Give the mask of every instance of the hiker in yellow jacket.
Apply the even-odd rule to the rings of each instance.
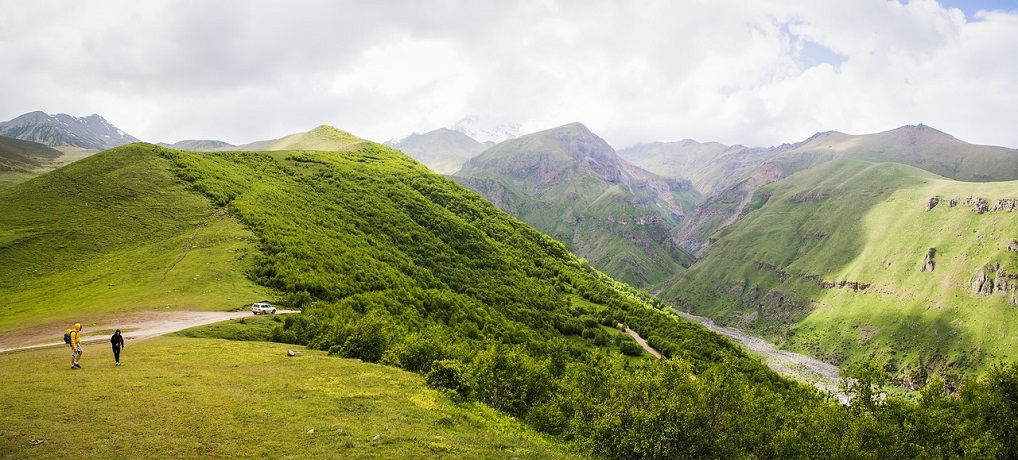
[[[79,361],[83,351],[80,342],[80,335],[81,327],[80,323],[76,323],[70,333],[70,344],[72,351],[71,369],[80,369]]]

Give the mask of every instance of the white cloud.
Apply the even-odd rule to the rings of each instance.
[[[451,125],[469,115],[539,130],[578,120],[619,148],[641,141],[688,139],[766,146],[801,140],[817,131],[872,132],[923,122],[970,142],[1017,147],[1018,92],[1012,90],[1018,68],[1018,12],[962,12],[931,0],[785,1],[765,2],[718,1],[524,0],[513,2],[370,2],[310,0],[296,3],[253,1],[138,2],[114,0],[79,2],[1,0],[0,51],[6,62],[0,73],[0,120],[34,110],[82,115],[99,113],[130,134],[153,142],[208,137],[239,143],[281,136],[327,123],[377,141]]]

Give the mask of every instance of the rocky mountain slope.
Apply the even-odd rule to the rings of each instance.
[[[134,142],[140,141],[117,128],[102,117],[96,114],[85,117],[76,117],[65,114],[49,115],[40,111],[25,114],[9,121],[0,123],[0,135],[13,138],[35,142],[55,147],[65,146],[96,150],[102,150]]]
[[[750,148],[740,145],[728,146],[714,142],[702,143],[688,139],[676,142],[658,142],[637,145],[618,151],[620,157],[642,168],[663,176],[690,180],[696,189],[704,195],[709,196],[718,193],[744,178],[762,163],[774,157],[778,153],[775,149],[757,148]]]
[[[467,162],[453,178],[479,193],[500,208],[564,243],[573,252],[588,259],[592,265],[619,279],[641,287],[655,286],[693,262],[692,257],[672,242],[669,233],[700,197],[689,182],[666,178],[652,174],[622,160],[608,144],[578,122],[500,143]]]

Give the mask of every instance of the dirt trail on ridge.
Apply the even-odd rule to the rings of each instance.
[[[250,310],[241,311],[208,311],[138,312],[98,319],[94,322],[84,324],[82,330],[82,344],[108,341],[114,329],[120,329],[126,341],[140,340],[183,330],[188,328],[245,317],[254,316]],[[0,353],[18,350],[59,345],[66,346],[59,338],[69,325],[59,324],[45,324],[3,334],[0,338]],[[297,310],[278,310],[277,314],[297,313]],[[52,337],[58,340],[48,340]]]

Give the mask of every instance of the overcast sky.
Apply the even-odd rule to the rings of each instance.
[[[423,1],[114,1],[0,0],[0,122],[34,110],[82,116],[98,113],[129,134],[149,142],[216,139],[238,144],[284,136],[328,124],[376,142],[448,126],[472,115],[483,125],[518,124],[529,133],[578,120],[618,149],[642,142],[689,139],[764,147],[802,140],[819,131],[835,130],[852,134],[880,132],[908,124],[927,124],[968,142],[1018,148],[1018,0],[993,1],[935,0],[833,0],[509,1],[505,0]]]

